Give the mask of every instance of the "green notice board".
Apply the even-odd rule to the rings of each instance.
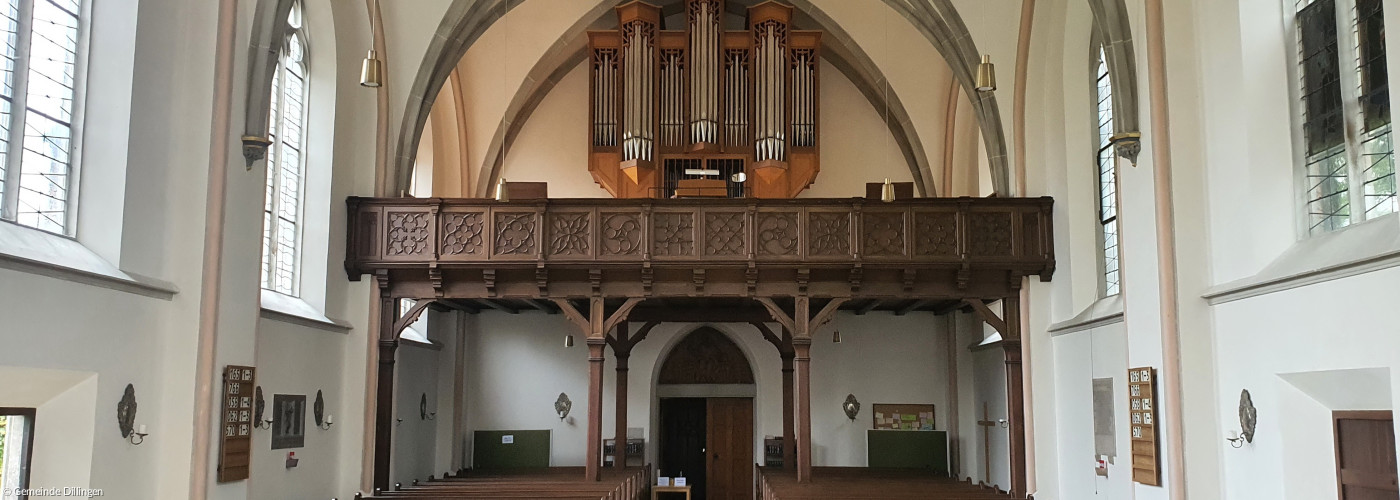
[[[937,474],[948,475],[948,447],[947,434],[943,431],[867,430],[868,452],[868,468],[914,469],[926,469]]]
[[[547,430],[504,430],[502,431],[475,431],[473,439],[473,468],[479,470],[496,470],[530,468],[546,468],[550,466],[551,432]]]

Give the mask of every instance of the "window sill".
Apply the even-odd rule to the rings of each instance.
[[[1067,320],[1050,325],[1048,332],[1053,336],[1057,336],[1105,326],[1122,322],[1124,317],[1124,305],[1121,293],[1111,296],[1099,299],[1079,314]]]
[[[301,299],[265,290],[261,290],[261,318],[324,330],[337,333],[347,333],[353,328],[347,321],[332,319],[316,311],[312,306]]]
[[[1380,270],[1400,266],[1400,214],[1391,214],[1326,234],[1298,241],[1256,275],[1212,287],[1201,296],[1212,306]]]
[[[110,289],[169,301],[179,291],[173,284],[150,278],[124,272],[74,239],[64,237],[7,222],[0,222],[0,268]]]

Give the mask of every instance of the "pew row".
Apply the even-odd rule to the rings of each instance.
[[[650,498],[650,477],[651,465],[621,470],[603,469],[601,481],[586,481],[583,468],[556,468],[532,470],[486,472],[470,471],[462,475],[433,480],[413,485],[404,485],[395,490],[363,498],[374,499],[453,500],[502,499],[615,500],[645,500]]]
[[[814,467],[810,483],[798,484],[795,472],[778,468],[756,467],[756,497],[760,500],[992,500],[1005,500],[1011,497],[1003,493],[946,477],[936,476],[924,471],[838,467]]]

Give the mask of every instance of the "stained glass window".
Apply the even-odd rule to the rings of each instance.
[[[1096,101],[1095,126],[1098,149],[1097,156],[1096,182],[1098,195],[1098,216],[1100,227],[1101,289],[1104,296],[1117,295],[1120,291],[1120,276],[1117,209],[1117,185],[1113,139],[1114,134],[1112,88],[1105,54],[1101,46],[1097,49],[1095,93]]]
[[[1305,161],[1304,176],[1308,232],[1318,234],[1396,211],[1396,191],[1385,46],[1382,0],[1304,0],[1297,2],[1296,26],[1299,45],[1300,83]]]
[[[307,90],[306,78],[307,74],[305,36],[303,31],[300,4],[293,5],[287,20],[287,33],[272,82],[269,119],[269,138],[272,142],[267,153],[267,180],[265,194],[262,271],[262,288],[295,297],[299,293],[300,261],[300,224],[303,211],[303,196],[305,121]]]
[[[78,61],[82,60],[79,40],[84,18],[83,0],[0,0],[0,84],[0,208],[0,217],[42,230],[60,234],[71,234],[75,167],[73,159],[75,130],[74,115],[77,92]]]

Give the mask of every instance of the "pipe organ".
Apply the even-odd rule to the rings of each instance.
[[[589,32],[590,78],[590,171],[597,182],[618,198],[673,197],[687,192],[676,187],[698,179],[727,183],[727,189],[710,190],[733,197],[792,198],[810,185],[819,171],[818,152],[819,81],[818,62],[821,32],[792,29],[793,7],[769,0],[737,12],[727,10],[725,0],[681,0],[681,11],[673,13],[639,0],[616,7],[619,30]],[[726,16],[744,16],[743,30],[726,30]]]

